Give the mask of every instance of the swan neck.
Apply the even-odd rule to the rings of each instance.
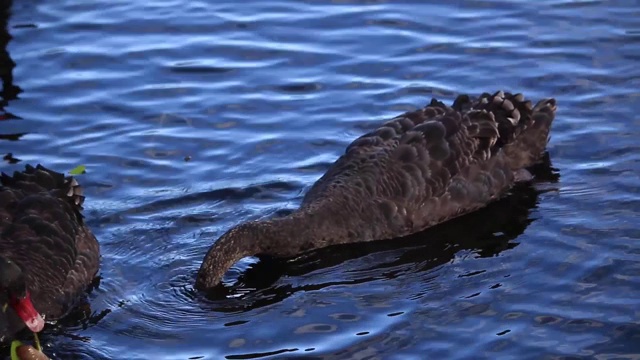
[[[201,289],[211,288],[219,285],[224,275],[231,266],[241,259],[248,256],[263,255],[285,258],[294,256],[305,251],[327,245],[321,238],[323,231],[322,222],[318,222],[319,217],[313,214],[301,213],[294,213],[284,217],[268,220],[243,223],[233,228],[219,238],[207,253],[198,273],[196,281],[196,288]]]

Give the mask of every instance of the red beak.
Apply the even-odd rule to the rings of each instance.
[[[44,327],[44,321],[40,314],[35,310],[31,301],[30,295],[27,291],[27,293],[23,298],[11,297],[10,304],[17,314],[24,322],[29,329],[33,332],[40,332]]]

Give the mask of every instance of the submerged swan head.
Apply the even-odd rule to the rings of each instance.
[[[267,255],[283,258],[291,257],[307,250],[324,246],[326,229],[318,216],[306,213],[294,213],[284,217],[267,220],[254,221],[240,224],[223,234],[208,251],[198,272],[195,285],[196,289],[203,290],[212,288],[219,285],[224,275],[233,264],[246,256]]]
[[[237,226],[231,229],[221,236],[209,250],[206,255],[197,275],[196,284],[196,288],[201,289],[211,288],[217,285],[221,282],[223,276],[232,265],[244,257],[255,255],[259,252],[259,248],[258,244],[262,241],[260,234],[260,226],[253,222],[249,222]]]
[[[287,250],[287,238],[289,234],[282,218],[273,220],[255,221],[241,224],[231,229],[220,237],[207,253],[198,273],[196,281],[196,289],[207,289],[219,285],[223,276],[231,266],[244,257],[264,254],[286,256]]]

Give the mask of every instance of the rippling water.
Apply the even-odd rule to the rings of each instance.
[[[92,317],[73,316],[45,333],[47,352],[60,359],[238,359],[267,358],[350,359],[498,358],[503,359],[631,359],[640,354],[640,232],[637,221],[640,210],[640,91],[640,8],[636,1],[456,1],[292,1],[119,1],[26,0],[4,5],[7,34],[0,36],[7,53],[0,52],[4,121],[0,121],[0,154],[10,153],[0,170],[10,172],[32,162],[67,171],[81,163],[88,167],[81,179],[87,191],[86,215],[103,247],[101,282],[81,311]],[[355,137],[385,118],[425,104],[433,95],[451,101],[458,92],[478,93],[503,88],[534,97],[556,96],[560,106],[549,148],[552,169],[540,169],[539,181],[481,212],[397,243],[367,244],[309,254],[290,263],[245,259],[225,278],[230,287],[227,297],[208,300],[192,289],[193,277],[208,246],[233,224],[294,209],[306,190]]]

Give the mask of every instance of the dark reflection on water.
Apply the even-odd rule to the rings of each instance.
[[[4,121],[20,118],[6,110],[9,102],[16,99],[21,90],[19,87],[14,84],[13,77],[13,71],[15,64],[10,55],[7,49],[8,44],[11,39],[11,36],[8,31],[8,22],[12,1],[2,1],[0,4],[0,79],[2,83],[2,89],[0,93],[0,123],[5,125]],[[0,141],[17,141],[27,133],[16,133],[9,130],[10,126],[2,126],[0,129]],[[3,160],[11,164],[18,163],[20,160],[14,157],[12,153],[7,153],[3,155]]]
[[[639,153],[640,9],[631,1],[461,1],[457,2],[279,1],[212,2],[28,0],[0,5],[0,153],[5,173],[38,162],[63,171],[86,164],[88,173],[80,177],[87,193],[86,217],[102,244],[101,281],[74,315],[47,330],[42,338],[55,359],[173,359],[272,358],[346,359],[507,359],[632,358],[639,352],[640,236],[637,220],[640,209]],[[538,168],[539,181],[480,212],[401,241],[355,245],[321,250],[287,262],[250,258],[237,263],[225,279],[226,293],[208,297],[193,290],[193,277],[208,246],[230,227],[245,220],[282,215],[295,208],[308,188],[344,150],[349,142],[384,119],[425,104],[432,95],[450,102],[458,92],[481,93],[499,88],[522,92],[529,97],[555,96],[560,106],[548,151],[556,169]]]

